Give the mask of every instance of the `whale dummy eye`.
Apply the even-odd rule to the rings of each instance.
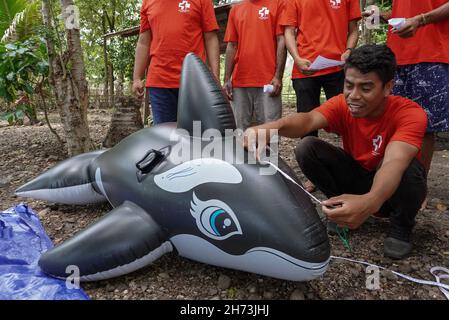
[[[201,232],[212,239],[223,240],[237,234],[242,234],[241,228],[238,219],[230,207],[223,202],[218,200],[214,200],[202,201],[198,199],[194,192],[191,204],[191,214],[196,219],[197,225]]]
[[[223,209],[219,207],[209,207],[201,213],[205,217],[201,217],[201,221],[208,221],[210,228],[214,235],[218,237],[222,237],[230,233],[238,230],[234,221],[233,220],[232,216]],[[207,226],[204,227],[208,230]]]

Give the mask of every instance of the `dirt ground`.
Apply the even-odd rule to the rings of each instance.
[[[299,300],[324,299],[445,299],[439,288],[415,284],[400,278],[388,271],[381,271],[379,290],[370,290],[366,288],[367,274],[364,266],[332,259],[329,269],[322,278],[306,283],[283,281],[253,274],[215,267],[187,260],[172,253],[166,255],[151,265],[139,271],[112,280],[83,284],[83,289],[94,299],[284,299]],[[59,244],[107,213],[111,208],[108,204],[93,206],[72,206],[49,203],[16,197],[13,193],[15,189],[47,169],[67,157],[46,125],[8,127],[6,122],[0,122],[0,212],[24,201],[38,213],[48,234],[55,244]],[[388,229],[388,221],[368,221],[358,230],[350,233],[351,253],[346,249],[338,237],[331,235],[332,255],[366,261],[422,279],[435,280],[429,271],[432,266],[449,266],[449,190],[447,186],[449,179],[449,150],[436,151],[429,179],[429,207],[419,213],[414,234],[414,250],[410,257],[402,261],[393,261],[383,256],[383,240]],[[89,110],[89,121],[92,138],[99,147],[106,133],[111,115],[110,110]],[[284,138],[280,149],[283,157],[304,181],[293,156],[295,141]],[[51,114],[51,121],[58,132],[62,135],[62,129],[56,114]],[[339,144],[337,136],[321,133],[323,139]],[[323,195],[317,191],[316,196],[323,199]],[[292,111],[286,108],[285,113]]]

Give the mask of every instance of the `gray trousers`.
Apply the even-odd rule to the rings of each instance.
[[[256,87],[252,88],[233,88],[233,101],[230,102],[233,110],[236,122],[237,128],[244,130],[253,125],[257,125],[276,120],[281,118],[282,114],[282,104],[281,95],[273,97],[268,93],[264,93],[261,87]]]

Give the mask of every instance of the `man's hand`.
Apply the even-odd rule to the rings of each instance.
[[[144,96],[144,92],[145,88],[143,81],[139,80],[135,80],[133,81],[132,90],[133,92],[136,97],[141,98]]]
[[[349,57],[351,53],[351,52],[348,48],[341,56],[341,61],[346,61]]]
[[[261,128],[261,130],[258,130],[258,127],[253,127],[248,129],[244,132],[243,139],[243,147],[247,149],[249,152],[253,152],[256,159],[260,162],[262,152],[265,152],[267,144],[270,136],[266,134],[269,130]]]
[[[309,76],[314,74],[319,70],[314,70],[309,68],[311,64],[312,63],[308,60],[299,58],[296,62],[297,67],[298,67],[302,74]]]
[[[356,229],[366,221],[370,215],[378,211],[382,204],[380,204],[373,198],[367,195],[349,195],[345,194],[340,196],[331,198],[322,202],[322,210],[331,221],[342,227],[347,227],[350,229]],[[332,206],[336,208],[328,208]]]
[[[402,38],[408,38],[413,37],[416,33],[421,24],[420,21],[420,17],[413,17],[415,18],[406,19],[406,21],[404,24],[401,28],[397,30],[393,29],[393,33],[397,35]]]
[[[223,87],[227,96],[230,101],[234,100],[233,99],[232,93],[233,87],[232,89],[232,84],[231,80],[227,80],[227,82],[226,80]]]
[[[272,79],[271,84],[272,86],[273,84],[273,91],[270,95],[270,96],[275,97],[280,95],[282,91],[282,81],[278,78],[276,76]]]

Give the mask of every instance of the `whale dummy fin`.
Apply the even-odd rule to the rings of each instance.
[[[135,271],[153,262],[164,254],[173,250],[172,244],[167,239],[167,235],[146,211],[131,202],[127,201],[102,218],[67,241],[43,254],[39,261],[39,265],[45,273],[60,278],[65,278],[71,275],[67,273],[68,267],[75,266],[79,269],[79,276],[81,281],[93,281],[111,278]]]
[[[236,130],[236,126],[233,112],[229,102],[215,78],[201,59],[193,53],[188,53],[184,59],[181,76],[180,87],[178,102],[178,128],[187,130],[192,137],[194,135],[193,126],[193,121],[201,121],[201,131],[197,133],[201,134],[208,129],[217,129],[224,137],[226,129]]]

